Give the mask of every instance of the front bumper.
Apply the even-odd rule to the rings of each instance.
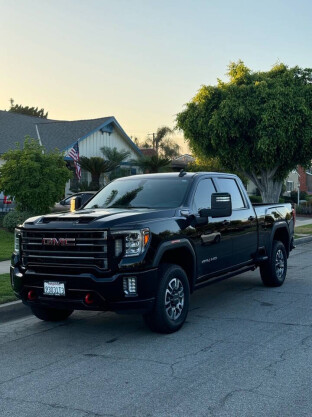
[[[21,299],[27,305],[39,305],[52,308],[100,311],[135,312],[145,313],[151,310],[154,305],[157,288],[157,268],[151,269],[145,271],[120,273],[107,277],[97,277],[91,274],[82,273],[77,275],[49,273],[39,273],[30,269],[25,270],[17,264],[11,266],[10,270],[12,287],[17,297]],[[65,282],[66,296],[50,296],[43,294],[43,285],[44,281],[54,281]],[[126,296],[123,287],[123,277],[137,277],[137,295]],[[85,302],[85,296],[91,294],[94,302],[90,305]],[[28,294],[31,290],[35,296],[33,300],[28,300]]]

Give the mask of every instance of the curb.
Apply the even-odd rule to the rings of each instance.
[[[19,301],[15,301],[0,305],[0,324],[1,324],[24,317],[28,316],[32,314],[30,308],[26,306],[21,302],[23,301],[17,300]]]
[[[30,308],[26,306],[19,300],[1,305],[0,306],[0,324],[8,322],[19,318],[26,317],[32,315]],[[294,245],[299,245],[311,242],[312,240],[312,236],[308,236],[300,238],[294,240]]]
[[[304,237],[298,238],[294,240],[294,244],[297,245],[308,243],[312,241],[312,236],[308,236]]]

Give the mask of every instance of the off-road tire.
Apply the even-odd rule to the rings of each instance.
[[[173,264],[161,264],[159,271],[159,280],[160,280],[155,302],[154,308],[152,312],[143,316],[145,322],[152,331],[160,333],[172,333],[180,329],[184,323],[188,313],[190,292],[188,279],[186,273],[180,266]]]
[[[48,308],[40,306],[31,306],[32,313],[39,319],[45,321],[50,321],[54,322],[66,320],[72,313],[75,310],[68,310],[60,309]]]
[[[284,282],[286,277],[287,269],[287,255],[286,250],[284,244],[280,241],[274,240],[272,247],[271,255],[268,261],[260,265],[260,274],[264,285],[270,287],[277,287],[281,286]]]

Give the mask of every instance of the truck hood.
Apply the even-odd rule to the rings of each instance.
[[[84,209],[73,212],[67,212],[56,214],[52,214],[31,218],[25,221],[24,226],[25,228],[34,226],[42,228],[59,228],[63,229],[72,228],[97,228],[126,227],[133,227],[138,223],[160,219],[169,218],[173,217],[175,215],[176,209],[145,209],[147,208],[129,209],[112,208],[110,209]]]

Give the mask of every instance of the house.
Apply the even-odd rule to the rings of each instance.
[[[142,154],[138,147],[133,142],[113,116],[87,120],[63,121],[45,119],[4,111],[0,111],[0,166],[1,164],[1,155],[11,149],[16,148],[16,143],[23,144],[26,135],[28,135],[38,140],[40,144],[44,146],[46,150],[52,150],[56,148],[60,151],[64,153],[64,159],[72,166],[73,160],[66,155],[73,145],[78,142],[80,156],[92,157],[93,156],[103,156],[101,152],[101,147],[115,147],[119,150],[123,149],[129,151],[131,155],[121,164],[132,169],[128,173],[135,174],[137,169],[131,161],[138,159]],[[82,176],[81,180],[90,180],[90,174],[82,171]],[[69,194],[70,184],[68,183],[66,187],[65,195]]]
[[[286,180],[286,192],[289,193],[292,191],[298,191],[298,187],[301,191],[308,193],[308,194],[312,194],[312,170],[310,169],[305,169],[301,166],[297,166],[297,170],[293,170],[288,176]]]
[[[188,154],[183,154],[185,155],[181,155],[175,158],[171,161],[171,166],[173,171],[179,171],[182,169],[187,169],[187,165],[195,161],[195,159],[192,155]]]

